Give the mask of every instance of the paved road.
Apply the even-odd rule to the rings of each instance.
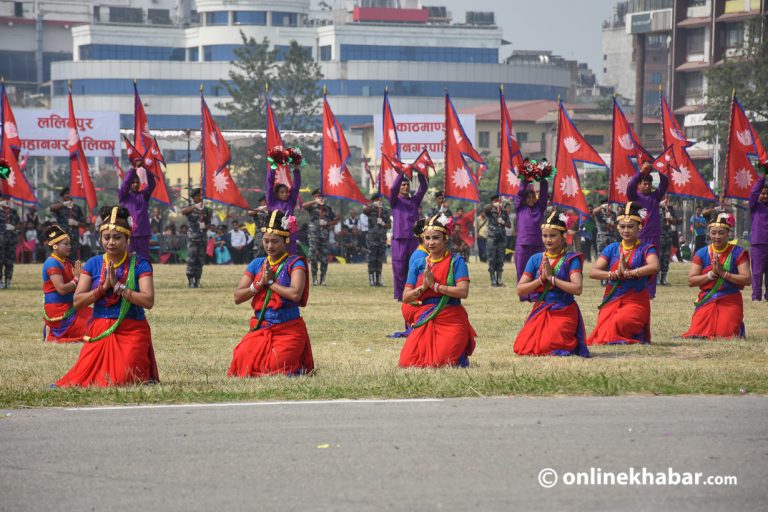
[[[574,510],[765,510],[768,497],[768,397],[624,397],[620,398],[512,398],[427,401],[276,403],[146,408],[52,409],[2,411],[0,421],[0,510],[74,510],[142,511],[159,510],[303,510]],[[737,486],[569,486],[562,483],[568,472],[629,472],[631,467],[656,472],[702,472],[707,475],[736,475]],[[558,485],[547,490],[538,483],[539,472],[546,467],[558,471]]]

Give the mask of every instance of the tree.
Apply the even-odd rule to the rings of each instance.
[[[281,128],[289,130],[306,130],[317,128],[319,123],[320,107],[318,83],[323,77],[319,66],[296,41],[292,41],[285,55],[285,59],[279,68],[279,76],[276,82],[278,94],[275,99],[276,112],[281,119]]]
[[[730,119],[731,98],[734,90],[763,143],[768,142],[768,89],[766,85],[768,81],[768,17],[758,18],[747,21],[745,43],[738,56],[724,58],[723,64],[712,67],[707,72],[707,95],[706,118],[714,122],[709,128],[709,136],[719,135],[721,156],[725,155]]]

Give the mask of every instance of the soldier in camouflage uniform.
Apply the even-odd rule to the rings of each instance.
[[[666,278],[669,269],[673,239],[676,235],[676,226],[678,222],[674,209],[667,201],[663,201],[660,206],[661,230],[659,253],[660,272],[659,273],[659,284],[663,286],[669,285]]]
[[[207,227],[212,221],[212,217],[213,213],[211,209],[203,206],[201,188],[196,188],[191,191],[191,197],[193,204],[182,209],[181,213],[187,217],[188,223],[188,246],[186,274],[188,278],[188,286],[191,288],[199,288],[204,263],[207,240]]]
[[[371,196],[372,203],[363,207],[363,214],[366,215],[368,222],[368,230],[366,234],[366,244],[368,251],[368,263],[369,285],[379,287],[383,286],[381,279],[382,268],[386,255],[386,250],[387,230],[391,227],[390,213],[388,209],[383,206],[382,195],[377,192]]]
[[[507,209],[503,206],[499,195],[495,195],[491,197],[491,203],[484,208],[484,212],[487,220],[488,231],[487,240],[488,266],[492,286],[496,287],[503,286],[502,279],[505,251],[507,244],[506,228],[511,227],[511,221]]]
[[[609,204],[605,203],[596,207],[592,210],[597,230],[597,255],[599,256],[605,247],[614,242],[618,241],[618,234],[615,227],[615,221],[613,213]]]
[[[309,257],[312,275],[313,286],[324,285],[325,283],[329,254],[329,243],[330,231],[336,222],[336,216],[331,207],[324,204],[324,199],[319,188],[312,192],[313,200],[304,203],[303,207],[309,214],[308,238],[309,246]],[[318,281],[318,262],[320,269],[320,275]]]
[[[252,217],[255,225],[253,240],[253,258],[266,257],[266,253],[263,247],[262,240],[262,235],[261,228],[266,227],[269,216],[266,203],[266,198],[263,194],[259,199],[259,205],[256,209],[248,210],[248,214]]]
[[[63,187],[60,192],[60,201],[51,205],[50,209],[56,220],[57,224],[67,230],[70,237],[71,249],[70,258],[73,262],[79,259],[79,241],[80,237],[79,230],[80,225],[84,223],[85,219],[81,207],[74,203],[69,193],[69,187]]]
[[[4,195],[0,195],[0,279],[0,288],[10,289],[19,234],[18,230],[21,224],[21,220],[17,211],[13,206],[8,196]]]

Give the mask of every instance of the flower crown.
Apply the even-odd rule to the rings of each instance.
[[[518,169],[518,176],[528,182],[537,181],[541,182],[556,174],[556,168],[549,164],[546,158],[539,161],[525,158],[523,162],[522,167]]]
[[[302,166],[306,165],[301,152],[300,148],[296,147],[287,149],[282,146],[276,146],[268,151],[268,160],[271,169],[276,170],[279,166],[283,166],[289,163],[295,166]]]

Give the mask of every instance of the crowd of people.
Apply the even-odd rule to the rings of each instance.
[[[234,303],[249,302],[254,312],[248,331],[235,349],[228,375],[235,377],[308,373],[315,369],[310,340],[300,309],[307,305],[310,287],[325,285],[332,242],[345,226],[365,246],[370,286],[381,286],[387,248],[389,244],[394,298],[399,302],[406,329],[392,336],[405,337],[398,365],[402,367],[468,366],[477,337],[462,302],[470,293],[465,236],[484,235],[491,286],[501,287],[510,229],[514,229],[514,261],[517,272],[516,295],[533,306],[512,346],[519,355],[575,355],[589,358],[589,345],[651,343],[651,301],[665,279],[680,220],[667,201],[665,177],[654,190],[648,164],[631,180],[627,204],[594,206],[593,217],[596,258],[587,276],[605,286],[596,324],[588,335],[576,298],[582,294],[585,250],[579,217],[549,205],[547,178],[524,181],[517,196],[507,205],[496,195],[480,212],[478,225],[461,211],[453,214],[441,193],[435,194],[435,207],[424,216],[422,203],[428,187],[427,178],[419,174],[415,193],[401,171],[387,199],[375,193],[359,215],[351,210],[348,218],[340,219],[318,189],[300,208],[306,213],[306,256],[297,244],[301,231],[295,218],[301,174],[295,167],[293,188],[268,180],[269,190],[258,206],[248,212],[256,227],[254,237],[242,230],[238,220],[214,229],[214,212],[204,204],[200,189],[192,190],[190,205],[179,211],[186,219],[186,263],[189,288],[200,287],[205,261],[247,265],[234,291]],[[44,313],[47,342],[85,341],[78,360],[56,386],[106,386],[160,381],[145,311],[153,307],[155,299],[152,260],[153,244],[163,222],[157,211],[149,212],[149,192],[133,171],[126,175],[118,205],[101,207],[94,232],[104,253],[90,256],[81,232],[86,219],[65,188],[50,210],[56,221],[43,224],[41,243],[46,249],[43,270]],[[735,223],[732,213],[720,207],[697,211],[691,219],[695,235],[704,230],[701,246],[693,250],[687,284],[700,289],[692,319],[684,338],[727,338],[745,335],[741,289],[752,284],[752,300],[762,300],[768,241],[768,188],[764,178],[755,183],[749,205],[752,217],[752,259],[746,249],[731,242]],[[1,207],[5,236],[22,223],[4,197]]]

